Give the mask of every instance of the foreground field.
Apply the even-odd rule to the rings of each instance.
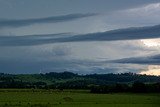
[[[127,93],[113,94],[92,94],[87,91],[79,90],[80,91],[70,90],[61,91],[49,90],[50,91],[44,90],[0,90],[0,107],[108,107],[106,106],[111,107],[159,107],[160,105],[160,94],[131,94]]]

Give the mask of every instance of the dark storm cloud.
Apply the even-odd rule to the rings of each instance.
[[[155,25],[157,26],[140,27],[136,28],[131,28],[114,30],[110,31],[93,33],[86,34],[82,34],[76,35],[64,33],[59,34],[35,35],[16,36],[0,36],[0,46],[26,46],[39,45],[55,43],[73,42],[96,41],[108,41],[125,40],[129,40],[144,39],[155,38],[159,38],[160,36],[160,25]]]
[[[93,13],[92,13],[89,13],[85,14],[71,14],[58,16],[54,16],[42,18],[32,19],[0,19],[0,28],[11,27],[21,27],[35,24],[50,23],[54,23],[63,22],[70,21],[82,18],[93,16],[98,15]]]
[[[0,46],[30,46],[37,45],[48,44],[56,42],[57,39],[65,38],[69,35],[72,35],[69,33],[60,33],[56,34],[51,34],[37,35],[33,35],[17,36],[0,36]]]
[[[62,72],[67,70],[75,72],[75,70],[79,70],[78,72],[79,73],[84,72],[82,73],[86,73],[82,70],[80,70],[81,68],[80,66],[85,66],[86,68],[87,69],[88,67],[89,65],[89,67],[94,65],[94,63],[90,61],[84,60],[73,60],[75,59],[68,60],[64,58],[60,59],[48,60],[42,61],[44,60],[32,60],[28,59],[24,60],[20,60],[14,59],[16,60],[8,59],[1,59],[0,62],[0,72],[11,73],[35,73],[44,72],[42,73],[51,72]],[[87,70],[86,71],[87,74]]]
[[[123,63],[128,64],[126,63],[130,64],[128,63],[133,64],[146,64],[155,65],[159,65],[160,63],[160,54],[156,55],[150,56],[141,57],[137,57],[127,58],[111,61],[111,62],[118,63]]]

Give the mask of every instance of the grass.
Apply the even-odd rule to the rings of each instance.
[[[79,90],[78,91],[74,90],[63,90],[65,91],[52,90],[46,91],[48,90],[17,90],[19,89],[10,90],[2,89],[4,90],[0,90],[0,107],[108,107],[106,106],[111,107],[159,107],[160,105],[160,94],[139,94],[125,93],[105,94],[92,94],[87,91]]]

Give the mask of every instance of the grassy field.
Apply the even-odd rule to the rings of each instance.
[[[5,90],[0,90],[0,107],[159,107],[160,105],[160,94],[132,94],[128,93],[110,94],[92,94],[88,91],[78,90],[80,91],[72,90],[59,91],[51,90],[48,91],[44,90],[9,90],[3,89]]]

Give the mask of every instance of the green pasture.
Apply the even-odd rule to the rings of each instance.
[[[2,89],[4,90],[0,90],[0,107],[160,107],[160,94],[155,94],[157,93],[151,94],[141,94],[123,93],[103,94],[92,94],[88,92],[90,91],[78,90],[66,90],[62,91],[58,90],[27,90],[23,89],[23,90],[18,89],[10,90]]]

